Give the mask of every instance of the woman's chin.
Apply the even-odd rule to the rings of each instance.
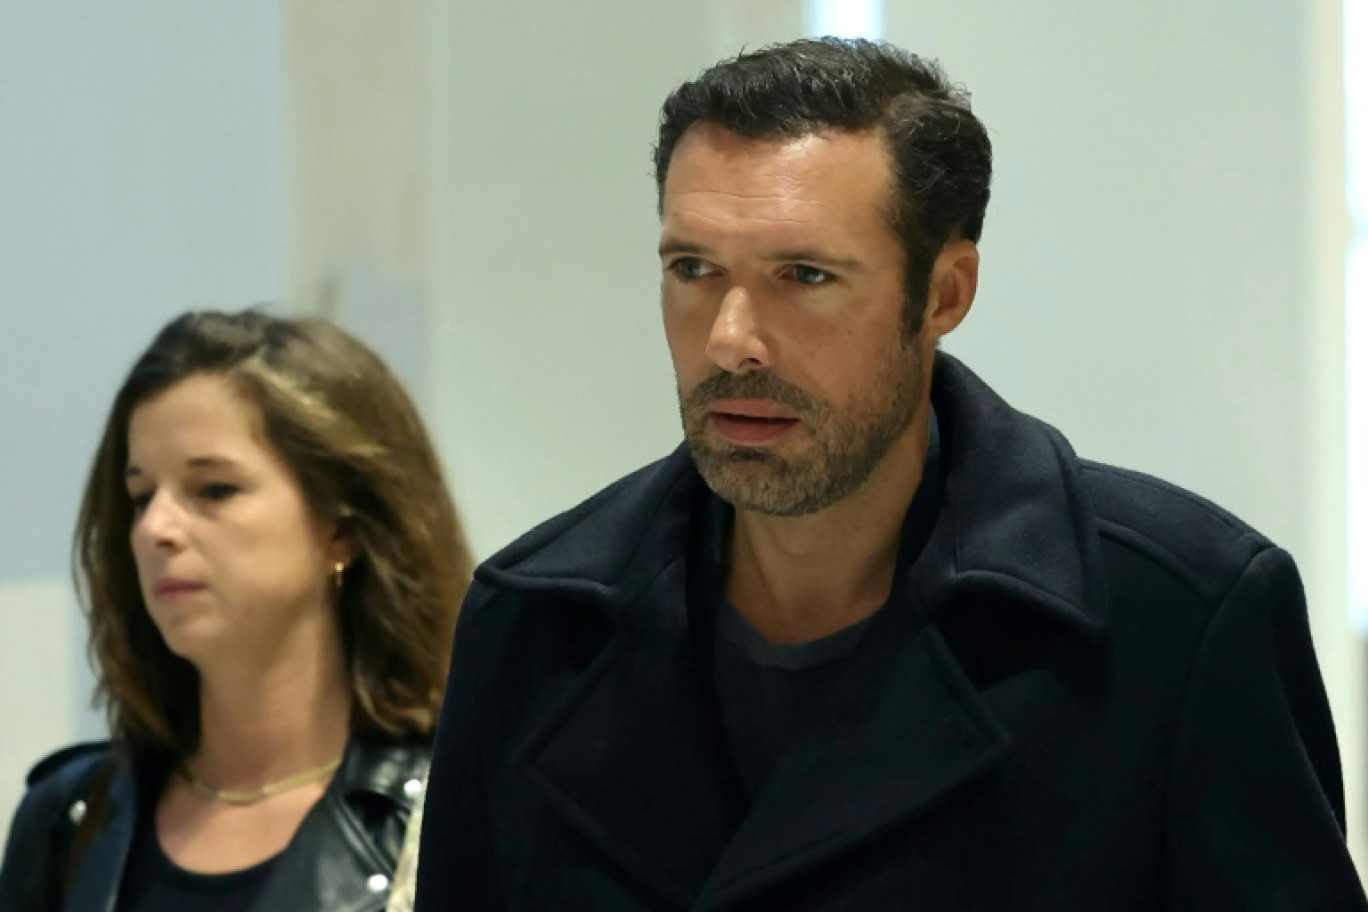
[[[219,625],[209,618],[179,618],[170,623],[162,622],[156,625],[168,651],[198,667],[224,651],[225,639]]]

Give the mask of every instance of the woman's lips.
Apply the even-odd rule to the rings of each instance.
[[[159,579],[154,583],[153,592],[158,599],[166,599],[195,593],[206,589],[203,584],[187,580],[173,579]]]

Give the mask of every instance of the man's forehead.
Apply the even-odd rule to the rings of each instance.
[[[885,144],[877,130],[851,131],[831,129],[817,129],[791,135],[756,137],[744,136],[715,123],[705,121],[694,124],[685,131],[675,148],[667,175],[666,188],[678,165],[702,162],[712,167],[729,166],[738,169],[771,168],[777,171],[800,172],[822,168],[836,159],[849,157],[886,158]]]
[[[677,194],[669,198],[661,223],[662,244],[669,242],[676,246],[700,243],[701,238],[724,238],[746,236],[761,232],[775,245],[804,246],[814,237],[820,237],[822,232],[845,223],[847,212],[836,212],[815,202],[783,196],[749,196],[700,191]]]
[[[823,129],[806,130],[788,134],[769,136],[747,136],[712,121],[699,121],[688,128],[681,136],[675,148],[675,154],[697,147],[705,147],[720,155],[747,157],[761,156],[787,149],[801,149],[820,142],[834,135],[838,131]]]
[[[882,212],[892,185],[885,148],[878,134],[829,131],[788,137],[754,139],[743,137],[711,123],[692,126],[677,147],[668,171],[662,199],[663,222],[669,226],[712,221],[724,222],[729,219],[759,220],[798,227],[803,223],[861,222]]]

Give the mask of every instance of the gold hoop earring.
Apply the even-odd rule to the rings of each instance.
[[[334,563],[332,570],[332,579],[335,589],[340,591],[343,585],[344,577],[344,573],[347,567],[345,562],[339,561]]]

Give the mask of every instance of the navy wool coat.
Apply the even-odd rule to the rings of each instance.
[[[945,483],[941,512],[920,558],[894,581],[890,602],[918,618],[881,693],[848,713],[842,732],[791,751],[752,803],[745,801],[729,758],[707,667],[712,638],[705,598],[689,592],[688,548],[710,496],[683,448],[528,534],[479,568],[461,619],[428,791],[416,908],[422,912],[516,910],[866,910],[1336,912],[1368,908],[1343,840],[1344,803],[1335,736],[1311,641],[1301,585],[1291,557],[1242,522],[1206,501],[1155,479],[1078,459],[1058,431],[1009,407],[963,365],[940,353],[932,381]]]

